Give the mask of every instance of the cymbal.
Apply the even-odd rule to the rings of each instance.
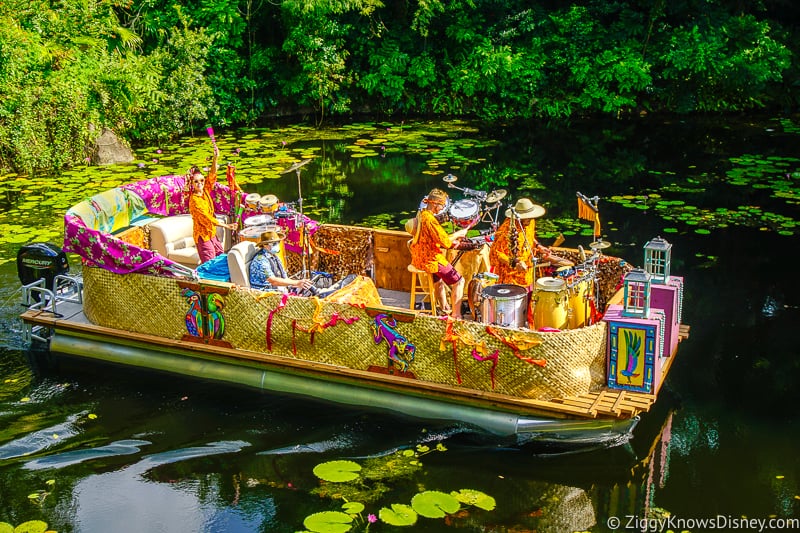
[[[454,183],[458,178],[450,173],[442,178],[445,183]]]
[[[497,189],[499,190],[494,190],[490,192],[486,198],[486,203],[492,204],[498,202],[504,198],[507,194],[507,190],[503,189]]]
[[[600,240],[593,242],[590,244],[590,248],[594,250],[604,249],[610,247],[611,243],[607,241]]]
[[[312,158],[310,158],[293,164],[292,166],[285,170],[280,172],[280,174],[285,174],[296,170],[312,161]]]
[[[276,195],[272,194],[267,194],[269,195],[265,195],[260,198],[260,203],[265,206],[270,207],[278,203],[278,199]]]

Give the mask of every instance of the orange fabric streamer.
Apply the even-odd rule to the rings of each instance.
[[[480,361],[485,360],[478,358],[477,353],[485,354],[489,351],[484,341],[476,342],[470,333],[466,330],[458,332],[454,329],[455,321],[450,317],[448,317],[445,332],[440,341],[440,351],[445,351],[447,342],[451,344],[456,373],[457,382],[461,384],[462,382],[458,365],[457,351],[459,341],[468,346],[472,346],[473,357]],[[492,381],[494,389],[494,377],[493,373],[496,362],[492,369]]]
[[[524,356],[521,353],[522,350],[526,350],[538,345],[543,341],[539,339],[521,338],[513,334],[504,335],[499,331],[490,326],[486,326],[485,331],[510,348],[515,357],[525,362],[543,367],[547,364],[545,359],[536,359]]]
[[[578,205],[578,218],[594,222],[593,235],[596,238],[600,236],[601,232],[601,228],[599,215],[599,211],[592,206],[582,197],[577,197]]]

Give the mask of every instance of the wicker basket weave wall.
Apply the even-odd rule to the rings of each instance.
[[[473,357],[471,345],[459,341],[455,358],[451,342],[444,343],[447,321],[421,314],[409,322],[398,322],[393,329],[417,348],[409,369],[419,380],[534,399],[549,399],[582,394],[597,389],[605,380],[606,324],[602,322],[588,327],[556,333],[543,333],[497,328],[503,335],[515,334],[518,345],[530,340],[541,341],[539,345],[520,352],[518,358],[507,345],[487,334],[485,324],[464,321],[455,324],[453,331],[469,342],[485,343],[488,356],[499,350],[492,387],[492,360],[480,361]],[[222,338],[240,352],[235,355],[256,360],[259,352],[361,370],[389,364],[387,341],[374,342],[373,319],[361,307],[321,302],[318,310],[316,299],[289,297],[285,308],[279,309],[281,295],[232,286],[224,299],[225,334]],[[135,274],[119,275],[98,268],[86,267],[84,273],[86,317],[94,324],[177,340],[187,333],[185,317],[188,306],[176,279]],[[271,313],[271,351],[267,350],[267,324]],[[547,363],[542,367],[522,359],[543,359]],[[335,312],[341,320],[324,328],[319,325],[330,323]],[[306,332],[316,324],[318,330],[313,334]]]

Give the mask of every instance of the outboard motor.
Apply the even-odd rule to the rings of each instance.
[[[55,290],[54,283],[54,277],[65,274],[69,271],[67,256],[61,248],[49,242],[44,243],[40,242],[25,245],[20,248],[17,254],[17,268],[19,279],[24,286],[43,278],[45,282],[45,287],[50,290]],[[34,293],[34,298],[38,301],[38,293]]]

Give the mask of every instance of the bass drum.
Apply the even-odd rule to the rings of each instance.
[[[509,327],[526,327],[527,321],[528,293],[524,287],[511,284],[496,284],[484,288],[482,292],[481,315],[481,321],[486,324],[490,324]]]
[[[569,299],[565,281],[561,279],[552,277],[541,277],[536,281],[534,295],[532,300],[533,304],[534,326],[537,329],[545,328],[564,329],[568,328],[568,303]]]

